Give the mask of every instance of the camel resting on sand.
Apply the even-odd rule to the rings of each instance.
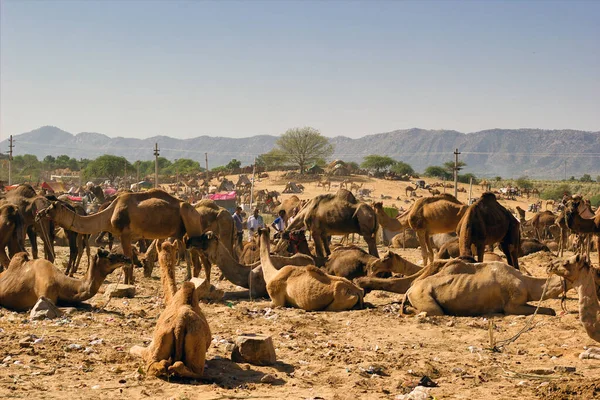
[[[147,364],[147,373],[156,376],[176,375],[180,377],[197,379],[203,376],[207,350],[211,343],[212,337],[209,325],[199,306],[199,298],[195,285],[187,280],[175,294],[157,321],[152,341],[148,347],[134,346],[129,350],[132,355],[142,357]]]
[[[93,257],[91,265],[84,279],[80,280],[67,276],[47,260],[39,259],[30,261],[27,253],[19,253],[14,256],[5,272],[0,275],[0,306],[17,311],[24,311],[32,308],[40,297],[44,296],[57,305],[73,304],[87,300],[95,295],[106,277],[116,269],[126,263],[130,262],[130,259],[122,254],[112,253],[99,248],[97,254]]]
[[[474,316],[495,313],[500,313],[522,315],[529,315],[534,313],[536,307],[528,304],[528,302],[542,300],[542,294],[546,279],[526,276],[519,271],[502,262],[469,263],[459,259],[451,261],[435,274],[427,276],[423,274],[415,280],[406,295],[411,305],[420,312],[425,312],[429,315],[445,315]],[[562,292],[562,283],[560,279],[554,279],[550,278],[544,299],[555,297]],[[555,315],[553,308],[539,307],[538,314]]]
[[[268,293],[272,301],[272,306],[284,306],[288,305],[310,311],[324,310],[329,311],[339,311],[352,309],[358,302],[362,307],[363,291],[347,279],[326,274],[313,265],[299,267],[287,265],[278,270],[272,263],[269,251],[270,244],[269,237],[270,233],[268,229],[259,229],[261,252],[261,262]]]
[[[231,283],[244,288],[249,289],[249,294],[252,298],[265,297],[268,295],[260,261],[252,264],[242,264],[236,261],[228,250],[221,242],[218,235],[210,231],[201,235],[192,237],[185,237],[184,242],[187,249],[193,248],[205,254],[210,262],[218,266],[223,274]],[[303,266],[315,264],[312,257],[302,254],[297,254],[291,257],[276,256],[272,254],[271,261],[277,270],[286,265]]]

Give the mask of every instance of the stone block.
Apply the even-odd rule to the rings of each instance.
[[[257,334],[244,334],[236,338],[234,347],[231,358],[235,362],[244,362],[256,365],[273,365],[276,361],[276,356],[275,351],[271,337],[269,336]]]

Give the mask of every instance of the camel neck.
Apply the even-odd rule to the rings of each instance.
[[[592,271],[589,266],[583,270],[582,270],[578,280],[573,283],[578,292],[579,298],[579,306],[580,320],[585,329],[588,336],[596,341],[600,342],[600,306],[596,290],[596,286]]]
[[[563,282],[558,276],[551,276],[550,279],[533,277],[525,275],[522,275],[522,280],[528,285],[528,301],[538,301],[553,298],[557,298],[563,290]],[[542,300],[542,295],[546,282],[548,280],[548,286]],[[572,287],[567,281],[567,290]]]
[[[112,214],[112,206],[98,213],[88,216],[81,216],[61,204],[56,210],[56,213],[51,217],[55,222],[65,229],[80,233],[89,234],[104,231],[111,231],[110,218]]]
[[[219,241],[218,244],[218,250],[216,256],[216,264],[228,280],[238,286],[248,288],[249,284],[248,279],[249,273],[251,272],[252,268],[236,261],[231,254],[225,245]]]
[[[397,254],[393,255],[398,258],[400,260],[404,272],[400,272],[405,275],[409,275],[410,276],[414,274],[421,273],[422,269],[420,266],[409,261]]]
[[[379,220],[380,225],[386,229],[395,232],[401,231],[409,227],[408,224],[408,213],[399,215],[397,218],[393,218],[388,215],[382,208],[378,208],[376,213]]]
[[[61,291],[59,294],[59,300],[70,302],[79,302],[84,301],[94,296],[98,291],[104,280],[108,274],[101,272],[95,257],[92,260],[91,265],[84,279],[82,280],[65,276],[61,274],[61,279],[63,283]]]
[[[175,279],[174,265],[160,265],[161,273],[161,280],[163,288],[165,300],[165,303],[168,304],[170,303],[177,290]]]
[[[270,244],[269,237],[268,233],[264,233],[260,235],[260,259],[262,267],[262,271],[264,276],[265,281],[267,284],[272,281],[275,276],[277,275],[278,271],[273,265],[270,256]]]
[[[569,228],[574,231],[578,233],[600,233],[600,224],[596,223],[594,218],[587,219],[580,216],[576,211],[572,213],[567,213],[566,223]]]

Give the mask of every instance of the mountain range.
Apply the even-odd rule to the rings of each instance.
[[[503,176],[508,178],[526,175],[533,178],[563,179],[565,175],[578,177],[587,173],[594,178],[600,174],[600,132],[591,132],[572,130],[511,129],[491,129],[467,134],[452,130],[427,130],[414,128],[370,135],[355,139],[339,136],[329,139],[336,149],[332,158],[361,162],[364,157],[371,154],[386,155],[408,163],[417,171],[422,171],[429,165],[440,165],[447,161],[454,160],[453,150],[459,149],[459,159],[467,163],[464,172],[470,172],[483,177]],[[250,165],[255,156],[269,151],[275,146],[276,136],[262,135],[240,138],[201,136],[189,139],[179,139],[166,136],[157,136],[144,139],[117,137],[112,138],[102,134],[85,132],[73,134],[52,126],[45,126],[29,132],[13,136],[15,143],[14,155],[25,154],[34,154],[41,160],[47,155],[57,156],[63,154],[71,157],[92,159],[104,154],[123,156],[132,161],[153,159],[154,145],[158,143],[160,155],[168,159],[189,158],[200,162],[203,167],[207,152],[210,168],[228,163],[233,157],[241,161],[243,165]],[[0,144],[0,148],[4,153],[8,148],[8,142],[5,138]]]

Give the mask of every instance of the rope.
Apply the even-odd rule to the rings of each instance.
[[[532,324],[538,312],[545,295],[549,282],[551,276],[548,276],[547,280],[544,287],[540,300],[532,316],[522,329],[513,336],[509,338],[495,343],[491,343],[492,347],[492,350],[497,351],[502,347],[514,342],[524,333],[529,331],[535,328]]]

